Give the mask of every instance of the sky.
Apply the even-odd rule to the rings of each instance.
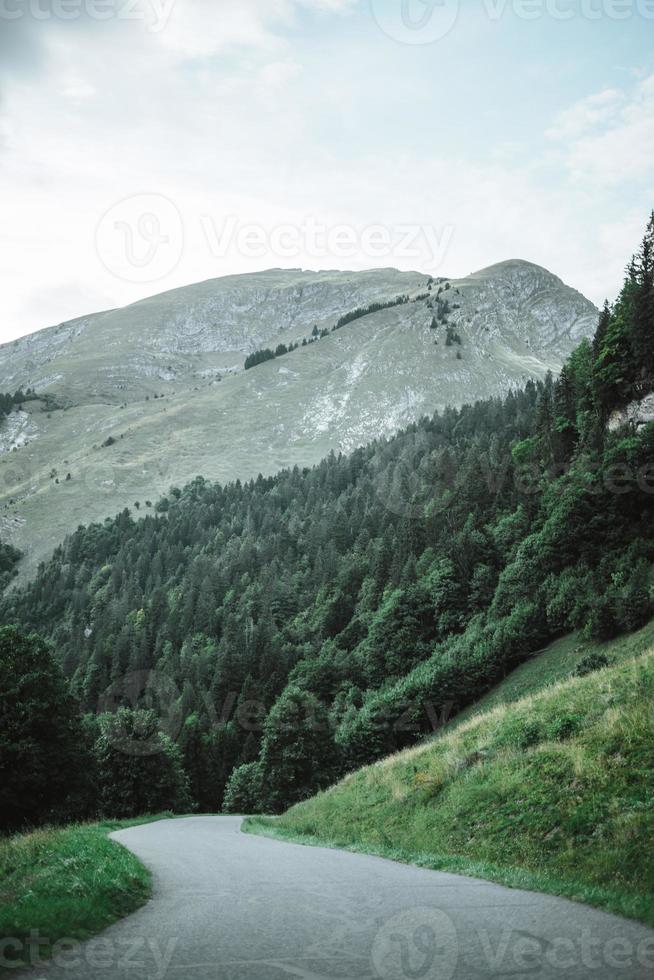
[[[455,277],[512,257],[544,265],[597,303],[615,295],[654,205],[654,0],[0,0],[0,341],[203,279],[276,267],[358,269],[390,266]]]

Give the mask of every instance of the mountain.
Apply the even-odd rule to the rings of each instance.
[[[222,278],[168,292],[121,309],[95,314],[50,328],[0,347],[0,391],[33,388],[39,396],[11,414],[0,428],[0,537],[25,551],[24,573],[30,572],[73,528],[155,500],[173,484],[182,485],[198,474],[223,482],[315,463],[332,450],[346,452],[381,435],[388,435],[436,409],[501,394],[531,378],[557,371],[580,338],[593,334],[598,313],[591,303],[548,271],[526,262],[509,260],[459,280],[433,280],[426,275],[383,269],[364,272],[312,272],[281,270]],[[245,371],[245,356],[264,348],[298,345],[297,349]],[[374,304],[374,311],[333,328],[354,311],[363,313]]]
[[[592,340],[583,337],[557,376],[529,382],[506,394],[428,416],[389,438],[379,438],[348,454],[331,454],[314,467],[285,469],[272,476],[223,484],[199,478],[169,492],[144,516],[135,509],[73,532],[25,585],[4,593],[0,602],[0,622],[15,624],[48,640],[82,712],[89,715],[86,738],[95,743],[99,785],[116,786],[106,752],[105,713],[122,708],[113,739],[141,756],[158,725],[178,746],[194,803],[203,811],[280,812],[357,769],[411,746],[479,699],[548,644],[572,632],[599,643],[634,631],[654,618],[654,498],[647,480],[654,457],[654,423],[608,425],[622,407],[643,404],[654,388],[654,285],[649,258],[654,244],[654,218],[615,304],[604,309]],[[466,285],[427,283],[427,294],[377,312],[375,318],[432,316],[426,329],[442,337],[444,296],[464,297]],[[300,356],[316,356],[373,317],[358,317],[310,345],[237,377],[262,378]],[[586,731],[576,708],[543,730],[548,745]],[[469,292],[492,283],[494,309],[506,316],[497,294],[517,295],[497,280],[516,271],[505,268],[478,276]],[[639,709],[628,734],[643,759],[652,755],[652,734]],[[449,352],[472,357],[472,335],[449,321]],[[526,750],[535,744],[533,717],[505,733]],[[121,813],[143,813],[138,778],[120,798]],[[560,772],[568,801],[577,801],[577,764]],[[40,778],[44,767],[29,760],[17,768]],[[157,717],[127,710],[143,703],[155,711]],[[33,673],[22,702],[31,711]],[[601,666],[596,656],[585,658],[584,671]],[[17,660],[11,633],[7,656]],[[606,745],[624,742],[618,730]]]

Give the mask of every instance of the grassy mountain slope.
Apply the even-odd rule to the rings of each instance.
[[[25,551],[25,575],[74,528],[159,497],[173,484],[183,485],[198,474],[223,482],[276,472],[283,467],[314,464],[332,450],[346,452],[444,407],[499,394],[531,378],[558,371],[579,338],[593,333],[597,314],[592,304],[544,269],[513,260],[450,283],[437,305],[438,283],[421,274],[383,270],[359,273],[279,271],[211,281],[49,329],[0,348],[0,390],[32,387],[49,400],[27,403],[0,426],[0,536]],[[244,357],[260,348],[300,342],[316,329],[329,331],[328,337],[244,372]],[[410,296],[409,303],[376,312],[331,331],[340,317],[357,308],[394,299],[399,294]],[[447,344],[446,321],[461,341]]]
[[[129,826],[165,818],[169,813],[130,821],[107,821],[96,824],[70,825],[62,828],[48,827],[0,840],[0,941],[8,940],[0,966],[0,976],[13,976],[20,965],[38,966],[55,952],[63,953],[63,945],[88,939],[118,919],[133,912],[147,901],[151,893],[151,875],[133,854],[107,836],[110,832]],[[36,933],[43,940],[37,945],[29,941]]]
[[[496,707],[510,704],[524,697],[537,694],[549,686],[567,680],[577,667],[588,658],[596,656],[606,657],[613,666],[641,655],[654,648],[654,620],[641,629],[609,641],[587,640],[578,632],[567,635],[555,641],[542,650],[535,653],[524,663],[515,668],[505,679],[472,705],[460,712],[447,726],[450,731],[467,721]]]
[[[515,701],[514,696],[523,684],[528,670],[535,690],[553,667],[553,677],[560,673],[562,646],[555,645],[495,690],[485,702],[497,704],[445,729],[439,737],[351,774],[334,787],[294,807],[279,818],[250,820],[250,830],[358,849],[564,895],[654,924],[654,860],[650,845],[654,824],[654,772],[651,764],[654,740],[651,706],[654,693],[654,623],[636,636],[601,646],[616,664],[583,677],[569,677]],[[645,646],[649,651],[626,661],[622,657]]]

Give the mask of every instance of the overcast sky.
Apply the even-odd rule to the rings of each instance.
[[[201,279],[271,267],[344,268],[392,266],[454,276],[515,256],[543,264],[598,303],[617,292],[628,254],[637,246],[654,199],[654,0],[460,0],[368,0],[0,0],[0,196],[1,340]]]

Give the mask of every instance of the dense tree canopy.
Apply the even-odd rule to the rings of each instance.
[[[101,715],[98,720],[98,737],[94,747],[97,765],[98,803],[100,812],[115,817],[126,818],[169,810],[184,812],[192,807],[179,748],[169,737],[160,731],[157,716],[150,710],[133,710],[122,707],[117,712]]]
[[[87,712],[96,712],[116,678],[154,674],[168,682],[157,711],[179,711],[178,741],[195,803],[203,809],[279,808],[319,788],[349,768],[415,741],[551,639],[573,628],[601,638],[638,627],[653,614],[654,425],[606,425],[614,410],[654,389],[653,219],[616,303],[604,309],[594,341],[582,341],[559,376],[459,410],[447,410],[347,456],[331,456],[316,467],[221,487],[198,478],[183,490],[172,489],[152,514],[136,521],[127,510],[103,524],[77,530],[40,570],[35,582],[5,599],[1,615],[50,637],[74,691]]]
[[[44,642],[37,636],[28,636],[12,626],[0,629],[0,800],[0,830],[14,830],[47,820],[54,820],[83,815],[92,796],[90,754],[86,749],[78,707],[73,701],[62,673]]]

